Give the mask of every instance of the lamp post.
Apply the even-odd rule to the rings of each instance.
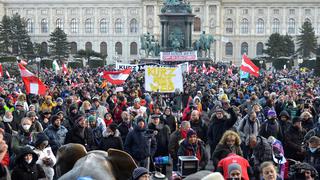
[[[36,57],[35,62],[36,60],[37,65],[38,77],[39,79],[40,75],[40,68],[41,58],[40,57]]]
[[[261,60],[259,61],[260,67],[261,68],[262,68],[263,60]]]

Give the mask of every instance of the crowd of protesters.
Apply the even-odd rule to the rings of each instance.
[[[195,156],[199,162],[199,169],[220,173],[226,179],[263,179],[267,180],[290,179],[317,179],[320,168],[320,122],[318,122],[320,110],[320,95],[319,78],[313,76],[313,71],[304,72],[298,69],[277,71],[273,70],[264,70],[259,77],[251,77],[240,80],[238,67],[221,64],[214,64],[215,71],[209,74],[191,71],[183,74],[184,90],[177,90],[173,93],[146,92],[144,88],[144,70],[132,72],[121,90],[104,80],[101,75],[102,69],[91,69],[87,68],[71,70],[67,75],[57,74],[50,70],[41,70],[40,76],[49,88],[46,96],[25,95],[23,83],[19,80],[9,81],[1,80],[0,91],[0,177],[11,176],[12,180],[31,179],[55,179],[56,153],[61,146],[68,143],[78,143],[83,145],[87,151],[114,148],[128,152],[139,166],[155,171],[160,171],[168,177],[168,169],[178,171],[178,156]],[[147,170],[139,167],[133,174],[133,179],[148,177]],[[170,157],[167,163],[157,161]]]

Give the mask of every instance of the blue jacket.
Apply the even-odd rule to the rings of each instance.
[[[54,127],[52,124],[50,124],[47,129],[44,130],[44,133],[48,136],[49,140],[49,143],[51,147],[54,154],[56,154],[57,150],[63,145],[66,137],[66,135],[68,131],[64,126],[60,126],[59,128]]]

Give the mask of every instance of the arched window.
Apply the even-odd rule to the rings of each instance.
[[[198,31],[197,32],[201,31],[201,19],[199,17],[195,17],[194,20],[194,31]]]
[[[122,55],[122,43],[121,42],[117,42],[115,45],[115,51],[117,54],[118,55]]]
[[[56,27],[62,29],[63,29],[63,23],[62,19],[58,18],[56,21]]]
[[[122,21],[119,17],[117,20],[116,18],[115,25],[115,32],[118,33],[122,33],[122,27],[123,29],[122,25],[123,27],[122,22]]]
[[[71,32],[74,33],[78,33],[79,27],[79,25],[77,19],[72,19],[71,22]]]
[[[130,45],[130,55],[137,55],[137,43],[136,42],[132,42]]]
[[[75,42],[71,42],[70,45],[70,53],[73,54],[77,54],[77,43]]]
[[[292,18],[290,18],[288,24],[288,34],[295,34],[295,20]]]
[[[108,24],[106,20],[107,19],[101,19],[100,22],[100,33],[107,33],[108,31]]]
[[[32,19],[28,19],[27,22],[27,32],[30,33],[34,33],[34,24]]]
[[[225,54],[228,56],[232,56],[233,54],[233,44],[231,42],[227,42],[229,43],[226,43],[225,48]]]
[[[256,55],[259,56],[263,55],[263,50],[264,46],[262,42],[258,42],[256,48]]]
[[[85,22],[85,32],[88,33],[92,33],[93,31],[93,23],[91,19],[89,18],[90,19],[86,19]]]
[[[48,54],[48,46],[47,42],[42,42],[41,45],[40,55],[43,56],[47,56]]]
[[[86,50],[91,51],[92,51],[92,43],[90,42],[86,42],[85,45],[85,50],[88,51]]]
[[[132,19],[130,22],[130,33],[137,33],[138,31],[138,23],[136,19]]]
[[[240,30],[242,34],[248,34],[249,30],[249,26],[248,28],[249,24],[249,23],[248,19],[245,18],[241,20],[240,26]]]
[[[280,33],[280,20],[276,18],[274,20],[273,18],[272,27],[272,32],[275,33]]]
[[[100,45],[100,54],[103,56],[107,56],[108,52],[107,54],[107,43],[105,42],[101,42]]]
[[[248,43],[247,42],[243,42],[241,45],[241,55],[245,54],[243,53],[248,54]]]
[[[226,33],[233,33],[233,23],[232,18],[231,20],[230,18],[226,20],[225,25],[226,29]]]
[[[46,20],[45,18],[41,20],[41,33],[48,33],[48,23],[47,18]]]
[[[260,18],[259,18],[256,25],[256,33],[259,34],[263,34],[264,32],[264,20]]]

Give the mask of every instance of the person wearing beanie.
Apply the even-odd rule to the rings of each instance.
[[[206,151],[204,142],[202,140],[198,139],[196,131],[192,130],[194,129],[189,129],[189,130],[187,133],[187,138],[183,140],[180,144],[177,155],[180,156],[194,156],[198,159],[199,165],[201,170],[204,170],[208,162],[208,155]]]
[[[279,117],[279,122],[278,120],[280,127],[281,125],[281,131],[283,132],[280,132],[284,135],[286,131],[290,128],[291,124],[292,124],[290,115],[289,114],[286,110],[284,110],[280,112]]]
[[[316,136],[313,136],[309,139],[308,144],[308,148],[306,156],[303,162],[307,163],[311,165],[319,172],[320,172],[320,138]]]
[[[14,180],[23,180],[21,179],[36,180],[41,179],[46,177],[45,173],[42,167],[38,164],[36,164],[38,157],[36,153],[28,146],[25,146],[21,148],[19,152],[16,156],[14,162],[13,169],[11,175],[11,179]]]
[[[126,140],[124,144],[124,150],[130,154],[135,160],[139,166],[146,167],[147,165],[147,159],[148,157],[152,157],[154,155],[157,148],[156,140],[152,134],[146,131],[146,126],[144,118],[142,116],[138,116],[136,119],[137,124],[132,131],[129,132],[126,138]],[[148,142],[151,137],[151,143]]]
[[[35,147],[34,152],[38,155],[38,159],[35,164],[39,164],[43,169],[48,180],[53,180],[54,172],[54,171],[53,167],[56,162],[56,158],[54,155],[50,146],[48,146],[49,144],[49,138],[43,133],[39,133],[38,135],[37,133],[35,144],[34,142]]]
[[[66,105],[65,107],[64,102],[62,98],[60,97],[59,96],[56,100],[57,105],[52,109],[52,114],[56,114],[61,111],[65,114],[66,112]]]
[[[113,123],[108,126],[107,125],[107,129],[106,136],[101,139],[101,142],[99,148],[101,150],[108,151],[109,148],[117,149],[122,150],[124,149],[123,144],[122,137],[121,139],[120,133],[117,128],[117,124]]]
[[[88,123],[89,121],[89,126],[92,131],[94,141],[96,142],[97,146],[99,146],[102,138],[103,137],[103,133],[106,133],[103,128],[103,127],[98,125],[98,121],[97,120],[98,118],[94,115],[90,115],[87,119]]]
[[[278,121],[276,112],[274,110],[270,109],[267,114],[268,119],[261,125],[260,129],[259,134],[267,139],[271,136],[272,136],[279,140],[283,142],[283,136],[282,132],[281,127]]]
[[[74,127],[66,134],[65,144],[72,143],[77,143],[81,144],[85,147],[87,151],[94,150],[97,148],[97,145],[95,141],[94,140],[92,129],[88,127],[85,117],[83,115],[79,115],[74,118],[75,119],[74,123],[75,123]]]
[[[247,159],[243,158],[243,157],[238,155],[234,153],[229,153],[228,156],[219,161],[216,171],[221,173],[225,178],[226,179],[231,179],[233,178],[239,180],[245,180],[254,179],[254,173]]]
[[[22,118],[26,116],[26,112],[23,107],[23,104],[21,103],[17,103],[15,106],[15,108],[12,114],[13,114],[13,120],[11,124],[12,124],[12,129],[16,131],[19,129],[19,125],[21,121]]]
[[[41,132],[47,127],[43,127],[42,125],[38,120],[38,118],[35,112],[30,111],[28,112],[27,112],[26,116],[30,118],[32,122],[32,126],[34,130],[35,129],[36,132]]]
[[[43,128],[44,129],[45,129],[49,126],[50,122],[51,112],[49,110],[46,110],[42,111],[42,112],[40,116],[39,121],[41,124]]]
[[[70,104],[69,110],[67,114],[66,119],[67,120],[63,121],[63,126],[67,128],[69,130],[71,130],[75,125],[75,121],[77,116],[80,114],[78,109],[78,105],[76,104],[72,104],[71,106]]]
[[[132,180],[150,180],[150,177],[148,169],[147,169],[143,167],[138,167],[136,168],[135,168],[132,174]]]
[[[166,107],[164,110],[164,112],[160,117],[160,122],[166,125],[170,128],[170,132],[173,133],[177,128],[177,119],[172,113],[172,109],[170,107]]]
[[[51,122],[47,129],[44,130],[44,132],[49,139],[49,144],[51,147],[54,154],[55,155],[60,147],[64,144],[66,135],[68,131],[62,124],[62,121],[59,115],[53,115],[50,120]]]
[[[113,111],[113,121],[114,119],[115,123],[120,124],[122,121],[123,120],[121,115],[123,111],[125,111],[127,108],[128,107],[127,102],[124,97],[125,96],[120,96],[119,95],[118,100],[115,107]]]
[[[292,124],[291,126],[285,134],[283,144],[284,142],[284,146],[285,154],[286,158],[294,159],[299,161],[303,161],[306,151],[303,144],[304,136],[306,135],[306,131],[302,126],[302,120],[298,117],[294,117],[292,120]]]

